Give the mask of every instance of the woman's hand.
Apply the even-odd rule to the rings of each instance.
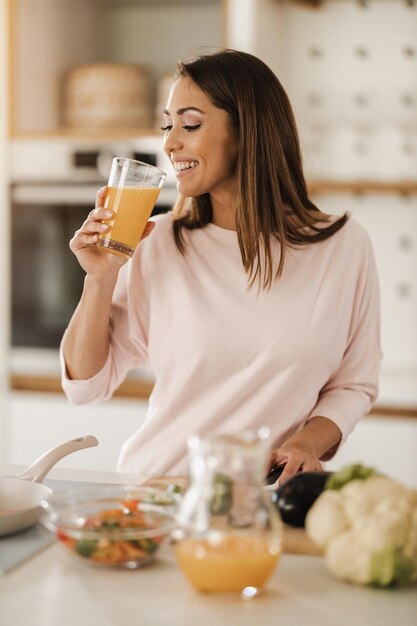
[[[127,260],[127,258],[110,253],[101,251],[96,245],[99,236],[104,234],[108,231],[110,227],[108,223],[103,223],[103,219],[107,221],[112,218],[113,213],[104,207],[105,200],[108,187],[103,187],[97,191],[95,209],[90,212],[87,218],[80,228],[75,233],[70,242],[70,248],[77,258],[79,263],[86,273],[97,278],[107,277],[110,274],[117,276],[120,268]],[[154,227],[154,222],[148,222],[141,239],[143,239],[148,236]]]
[[[280,485],[299,472],[307,472],[322,471],[323,467],[318,458],[309,450],[308,445],[303,445],[303,443],[292,442],[291,438],[277,449],[272,450],[271,457],[270,469],[279,466],[284,465],[285,467],[279,479]]]
[[[330,458],[336,450],[341,438],[341,432],[335,423],[325,417],[317,416],[308,421],[305,427],[300,431],[291,436],[284,444],[271,451],[270,464],[270,469],[280,465],[286,465],[280,477],[281,484],[299,472],[309,472],[322,471],[323,469],[320,459]]]

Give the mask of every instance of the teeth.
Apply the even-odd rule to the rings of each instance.
[[[188,162],[184,161],[185,162],[174,162],[173,165],[175,171],[181,171],[192,168],[197,165],[198,165],[198,161],[192,161]]]

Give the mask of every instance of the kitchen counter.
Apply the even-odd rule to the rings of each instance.
[[[62,394],[59,359],[58,351],[53,349],[21,348],[12,348],[9,372],[9,380],[10,388],[14,390],[57,393]],[[379,396],[371,414],[388,415],[396,415],[406,417],[417,417],[417,370],[413,369],[401,370],[386,370],[382,368],[380,379],[380,389]],[[139,368],[129,373],[125,380],[115,392],[114,396],[118,397],[142,399],[147,400],[153,388],[154,380],[152,373],[146,368]]]
[[[287,626],[347,626],[392,625],[396,623],[406,626],[414,624],[417,611],[416,585],[408,589],[384,590],[357,587],[337,581],[328,574],[321,557],[284,554],[264,593],[250,601],[228,594],[203,594],[194,590],[177,567],[169,543],[163,547],[159,561],[144,570],[126,571],[96,568],[75,560],[58,545],[54,543],[0,579],[0,621],[1,625],[32,626],[117,626],[127,624],[139,624],[145,626],[211,626],[216,623],[243,626],[278,623]],[[50,479],[127,483],[138,480],[137,476],[73,470],[64,470],[56,468],[47,475]],[[18,475],[20,468],[13,466],[0,466],[0,474]]]

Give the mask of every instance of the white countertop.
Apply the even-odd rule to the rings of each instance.
[[[177,567],[169,543],[162,549],[159,561],[146,569],[130,571],[99,569],[75,560],[58,545],[53,544],[0,579],[0,624],[7,626],[113,626],[136,624],[142,626],[213,626],[213,624],[247,626],[277,624],[284,626],[379,626],[414,626],[417,613],[417,599],[416,586],[405,589],[385,590],[357,587],[337,581],[328,574],[321,557],[290,555],[283,556],[264,593],[248,602],[229,594],[203,594],[194,590]],[[48,473],[48,478],[67,480],[81,480],[99,482],[132,482],[132,476],[98,472],[56,469]],[[0,466],[0,474],[16,475],[20,469],[12,466]]]

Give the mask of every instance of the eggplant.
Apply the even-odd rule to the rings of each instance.
[[[283,522],[295,527],[304,527],[306,515],[315,501],[324,490],[327,480],[333,474],[330,472],[303,472],[297,474],[276,489],[272,496],[272,501],[276,507],[280,515]],[[279,466],[281,475],[284,466]],[[271,479],[270,484],[274,482],[278,477],[277,475],[274,480]],[[268,481],[274,469],[267,478]]]

